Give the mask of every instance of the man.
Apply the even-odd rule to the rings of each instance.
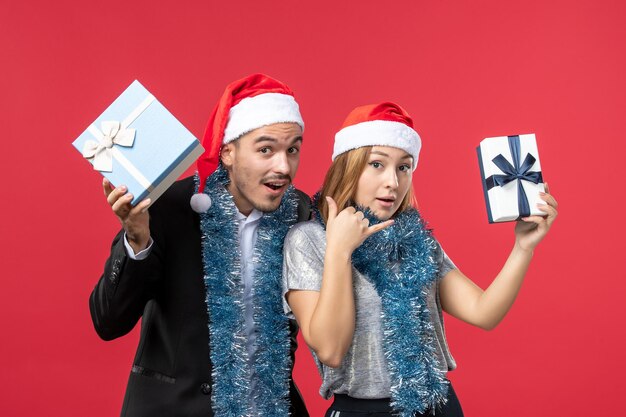
[[[309,217],[309,197],[290,186],[299,163],[304,124],[291,90],[280,82],[259,73],[230,83],[212,114],[203,139],[205,152],[198,160],[198,176],[178,181],[152,205],[146,199],[133,208],[129,204],[132,199],[123,185],[114,189],[106,179],[103,185],[108,202],[124,227],[115,239],[102,276],[90,297],[90,309],[96,331],[105,341],[126,335],[142,317],[141,337],[130,375],[122,411],[122,416],[309,416],[291,377],[297,326],[282,314],[281,272],[283,239],[290,226]]]

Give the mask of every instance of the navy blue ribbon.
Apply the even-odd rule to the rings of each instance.
[[[487,190],[497,186],[503,186],[511,181],[518,180],[517,184],[518,192],[518,204],[519,218],[529,216],[530,214],[530,208],[527,196],[522,185],[522,180],[528,181],[537,184],[543,182],[541,171],[529,171],[536,161],[535,157],[528,153],[522,162],[521,160],[520,141],[519,136],[508,136],[508,141],[513,161],[513,165],[501,154],[495,157],[492,161],[505,175],[495,174],[486,179]]]

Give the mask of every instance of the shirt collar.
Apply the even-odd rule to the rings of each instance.
[[[246,224],[252,223],[256,222],[260,220],[264,213],[254,208],[248,216],[246,216],[237,210],[236,215],[237,221],[243,221],[245,225]]]

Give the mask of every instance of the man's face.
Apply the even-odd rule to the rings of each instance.
[[[230,182],[228,188],[239,211],[246,216],[251,212],[253,208],[263,212],[272,212],[278,208],[282,197],[295,176],[299,164],[302,141],[302,128],[296,123],[278,123],[256,129],[242,136],[237,140],[223,146],[221,153],[222,164],[226,167],[229,173]]]

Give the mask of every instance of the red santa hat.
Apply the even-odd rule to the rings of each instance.
[[[365,146],[390,146],[404,150],[413,157],[413,170],[417,166],[418,158],[421,147],[421,138],[413,128],[413,120],[405,110],[397,104],[389,102],[384,102],[379,104],[367,105],[355,108],[346,118],[340,131],[336,133],[332,158],[333,160],[342,153]]]
[[[191,205],[194,211],[201,213],[207,211],[211,204],[209,196],[203,192],[205,187],[207,178],[214,172],[219,164],[221,147],[226,144],[255,129],[272,124],[289,122],[296,123],[304,130],[304,125],[297,102],[291,89],[283,83],[264,74],[253,74],[228,85],[212,113],[205,131],[202,142],[205,151],[197,161],[199,180],[198,193],[191,197]]]

